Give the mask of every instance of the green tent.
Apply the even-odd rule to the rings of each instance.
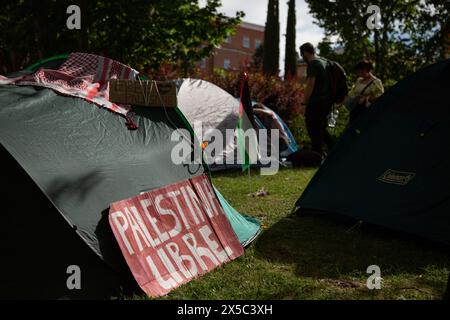
[[[259,235],[262,230],[259,221],[255,218],[248,216],[244,216],[237,212],[220,193],[214,186],[214,189],[227,217],[241,244],[245,247],[250,243]]]
[[[403,231],[450,245],[450,106],[448,93],[450,86],[450,59],[428,67],[401,81],[382,96],[364,113],[353,124],[342,136],[297,202],[295,209],[305,212],[310,210],[348,215],[359,220]]]
[[[174,165],[170,157],[174,143],[169,137],[175,128],[187,128],[194,134],[178,108],[146,108],[134,107],[131,116],[138,126],[138,130],[128,130],[122,117],[79,98],[62,96],[49,89],[26,86],[0,85],[0,136],[4,181],[8,185],[3,195],[3,230],[0,234],[0,249],[2,253],[0,298],[98,298],[118,294],[118,288],[134,290],[136,285],[118,247],[108,223],[108,211],[110,203],[137,195],[143,191],[147,191],[208,172],[207,166],[194,164]],[[253,239],[260,229],[259,222],[244,218],[218,195],[241,243],[246,244]],[[81,290],[69,290],[65,284],[68,278],[67,269],[69,265],[79,265],[82,275]]]

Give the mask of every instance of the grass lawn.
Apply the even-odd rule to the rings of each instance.
[[[274,176],[260,176],[255,173],[252,177],[252,191],[264,188],[270,195],[255,198],[248,195],[247,175],[240,172],[213,174],[213,183],[238,211],[257,217],[263,222],[265,230],[262,235],[251,245],[247,248],[244,255],[236,260],[221,267],[202,277],[180,287],[161,299],[440,299],[445,289],[448,275],[448,254],[441,248],[396,234],[363,226],[352,228],[353,224],[336,221],[329,217],[309,216],[298,217],[290,215],[291,209],[314,173],[315,169],[284,169]],[[367,277],[366,270],[369,265],[377,265],[381,268],[382,286],[381,290],[369,290],[366,286]]]

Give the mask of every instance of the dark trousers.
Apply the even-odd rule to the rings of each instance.
[[[311,140],[312,147],[312,151],[322,154],[323,150],[323,145],[326,144],[330,150],[334,144],[334,140],[327,130],[328,124],[328,116],[331,111],[332,106],[331,102],[323,101],[325,102],[320,102],[312,103],[308,104],[305,111],[305,119],[307,131],[309,136]]]

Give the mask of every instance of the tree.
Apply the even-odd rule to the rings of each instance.
[[[264,41],[263,66],[263,70],[264,74],[271,75],[277,75],[279,71],[279,34],[280,30],[279,23],[279,4],[278,0],[269,0],[268,3],[267,16],[265,28]]]
[[[295,77],[297,72],[297,60],[296,43],[295,45],[296,39],[296,19],[295,0],[288,0],[288,7],[287,28],[286,35],[285,58],[285,78]]]
[[[344,67],[348,68],[362,58],[370,59],[375,61],[377,75],[384,80],[397,80],[411,73],[424,66],[434,62],[442,57],[442,46],[448,18],[449,14],[448,4],[441,0],[374,0],[370,4],[377,5],[381,11],[381,29],[369,29],[366,22],[370,15],[367,11],[368,3],[355,0],[337,0],[324,6],[322,0],[306,0],[312,13],[316,19],[318,25],[325,29],[327,37],[336,36],[340,39],[337,44],[345,49],[339,60]]]
[[[235,27],[243,16],[243,12],[237,12],[235,17],[228,17],[218,12],[221,0],[207,0],[205,5],[201,7],[198,0],[174,0],[170,1],[160,0],[136,0],[118,1],[96,0],[88,1],[48,0],[34,1],[12,0],[3,6],[0,16],[0,50],[0,71],[4,73],[19,69],[38,59],[58,54],[77,51],[99,53],[128,64],[137,69],[157,72],[162,64],[169,63],[186,71],[198,61],[211,54],[212,50],[233,32]],[[81,30],[69,30],[66,26],[67,13],[66,9],[71,3],[81,7]]]
[[[255,51],[252,58],[252,67],[256,72],[260,72],[262,68],[264,52],[264,46],[262,43]]]

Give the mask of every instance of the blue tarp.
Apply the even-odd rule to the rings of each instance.
[[[222,206],[229,221],[240,242],[244,247],[251,243],[261,232],[261,225],[258,219],[240,214],[237,210],[233,208],[221,194],[218,189],[214,187],[217,196]]]

